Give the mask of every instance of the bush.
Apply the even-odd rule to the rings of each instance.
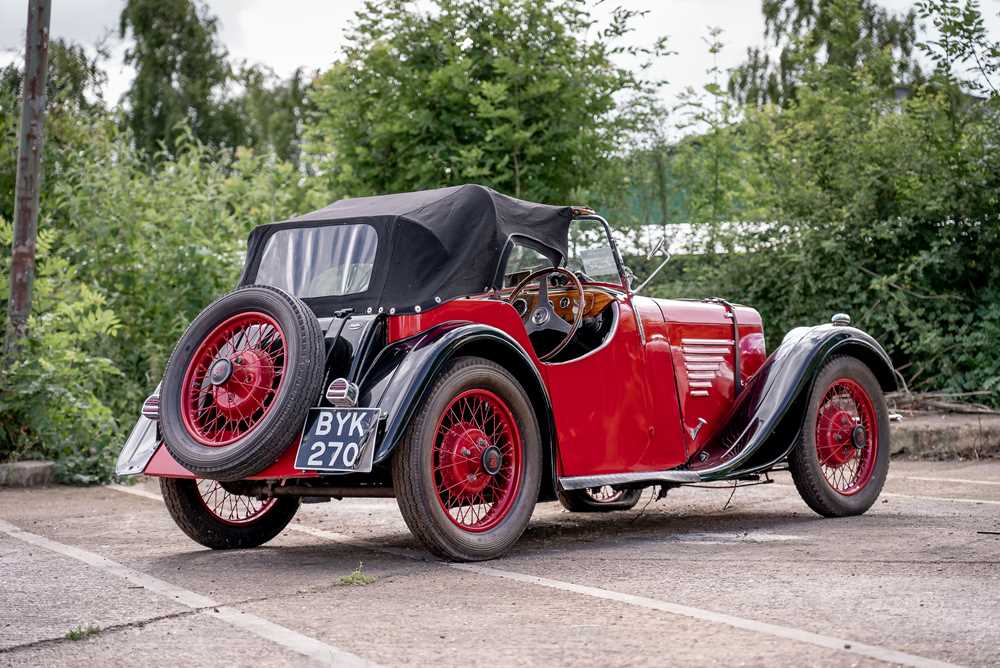
[[[182,129],[175,159],[165,155],[152,170],[127,137],[109,125],[97,123],[87,141],[46,169],[57,177],[46,188],[31,322],[23,350],[0,376],[0,461],[38,457],[57,459],[60,480],[87,483],[109,480],[119,447],[138,414],[141,402],[159,381],[171,351],[186,326],[205,305],[235,286],[242,267],[247,235],[255,225],[291,215],[309,195],[300,184],[300,175],[288,164],[241,149],[234,154],[207,150]],[[6,309],[9,256],[2,256],[0,296]],[[10,223],[3,223],[1,243],[10,248]]]
[[[764,317],[771,350],[791,327],[828,321],[831,314],[844,310],[884,345],[913,390],[991,391],[983,400],[1000,406],[1000,356],[997,352],[1000,269],[994,258],[1000,237],[1000,96],[985,101],[966,96],[956,87],[939,80],[915,87],[900,101],[875,84],[864,67],[847,73],[816,70],[787,107],[744,108],[738,115],[672,147],[668,155],[672,187],[684,195],[671,219],[694,226],[690,258],[679,270],[665,272],[653,290],[661,296],[721,296],[758,307]]]
[[[0,374],[0,460],[39,458],[58,460],[57,477],[64,482],[89,483],[105,481],[110,477],[117,445],[121,443],[122,433],[107,400],[123,376],[111,360],[99,353],[108,337],[114,337],[120,328],[120,321],[106,306],[104,296],[79,280],[74,266],[53,251],[54,233],[43,229],[39,236],[32,316],[29,321],[29,335],[19,350],[6,360],[4,373]],[[0,294],[8,295],[9,257],[0,259]],[[0,242],[9,248],[12,238],[10,224],[0,218]]]

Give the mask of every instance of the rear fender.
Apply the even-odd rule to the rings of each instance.
[[[897,384],[891,361],[885,350],[869,334],[852,327],[827,324],[819,326],[796,328],[788,333],[778,348],[751,379],[735,404],[724,427],[718,431],[709,444],[689,462],[689,467],[698,472],[702,480],[715,480],[731,478],[768,469],[786,456],[801,428],[808,393],[818,372],[829,358],[835,355],[848,355],[858,358],[870,368],[885,391],[896,390]]]
[[[415,336],[390,344],[378,356],[360,382],[359,405],[381,408],[384,422],[374,456],[374,463],[386,461],[397,446],[414,416],[428,394],[435,379],[447,363],[457,356],[474,355],[494,360],[515,376],[529,396],[541,431],[545,468],[541,498],[554,498],[554,472],[555,432],[550,399],[543,379],[527,351],[510,336],[501,330],[487,325],[464,322],[447,322],[431,328]]]

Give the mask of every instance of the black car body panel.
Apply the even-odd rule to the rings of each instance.
[[[524,387],[534,407],[547,456],[545,481],[551,481],[551,490],[543,489],[542,498],[550,498],[554,493],[555,428],[552,408],[545,385],[528,353],[508,334],[491,326],[467,322],[447,322],[431,328],[415,336],[392,343],[381,350],[364,372],[359,381],[359,405],[382,408],[383,424],[380,430],[374,458],[376,464],[387,461],[402,438],[413,416],[423,401],[440,370],[451,360],[460,355],[478,355],[502,361],[504,366]]]
[[[750,380],[731,410],[727,422],[704,451],[708,456],[688,462],[689,468],[698,472],[702,480],[732,479],[769,469],[784,458],[794,444],[805,413],[801,408],[816,376],[827,360],[836,355],[855,356],[869,366],[885,391],[896,390],[895,374],[888,354],[870,335],[854,327],[826,324],[820,326],[796,328],[788,333],[779,347]]]

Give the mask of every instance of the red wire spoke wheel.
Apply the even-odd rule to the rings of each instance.
[[[805,502],[815,511],[823,516],[837,517],[863,514],[875,501],[880,493],[887,475],[889,463],[889,428],[888,411],[881,386],[869,367],[859,359],[849,356],[837,356],[826,362],[814,379],[798,441],[789,453],[789,469],[796,487]]]
[[[571,512],[589,512],[587,513],[622,511],[631,509],[637,504],[642,495],[643,489],[617,489],[611,486],[604,486],[591,488],[574,490],[562,490],[558,492],[558,500],[564,508]]]
[[[474,532],[485,531],[497,525],[510,509],[519,485],[522,465],[522,442],[510,410],[496,394],[486,389],[472,389],[461,393],[452,400],[439,419],[433,459],[433,473],[438,499],[451,521],[461,529]]]
[[[423,398],[392,458],[393,485],[400,511],[412,533],[435,555],[454,561],[476,561],[499,557],[510,549],[526,528],[540,491],[543,449],[537,414],[528,394],[516,378],[500,365],[483,357],[457,357],[445,365]]]
[[[253,430],[272,407],[286,373],[287,360],[285,338],[280,326],[272,317],[260,312],[248,312],[236,315],[219,324],[205,339],[192,357],[183,381],[183,417],[185,425],[195,440],[207,446],[226,446]]]
[[[587,489],[586,491],[589,497],[596,503],[606,503],[619,501],[625,494],[625,490],[618,490],[611,486],[604,486]]]
[[[877,454],[878,444],[877,418],[872,400],[857,382],[848,378],[842,378],[834,381],[826,391],[821,401],[818,413],[815,438],[820,466],[826,480],[832,489],[843,495],[852,495],[863,489],[871,478]]]
[[[273,497],[262,499],[255,497],[230,493],[218,481],[210,480],[197,480],[199,498],[204,505],[205,509],[221,522],[235,526],[248,524],[256,521],[275,506],[277,499]]]
[[[229,293],[207,307],[190,325],[172,354],[160,389],[160,428],[165,445],[176,461],[199,478],[230,481],[243,479],[268,467],[289,447],[301,431],[310,406],[314,406],[320,394],[324,370],[325,348],[321,328],[315,315],[300,299],[269,286],[251,286]]]
[[[293,518],[301,501],[296,497],[285,496],[260,498],[256,496],[240,494],[240,483],[224,484],[214,480],[177,478],[160,478],[161,495],[171,516],[179,528],[194,541],[213,549],[239,549],[257,547],[276,537]]]

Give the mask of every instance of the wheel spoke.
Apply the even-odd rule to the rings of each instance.
[[[829,486],[839,494],[850,495],[862,490],[871,477],[877,455],[877,419],[872,401],[862,386],[852,379],[842,378],[833,382],[824,395],[817,412],[815,440],[820,468]],[[863,431],[864,442],[859,444],[856,440],[859,425]]]
[[[182,400],[182,416],[189,434],[202,445],[225,446],[241,438],[255,428],[268,413],[280,388],[286,370],[285,340],[282,330],[270,316],[259,312],[245,312],[233,316],[212,330],[193,355],[182,385],[186,390]],[[229,366],[218,371],[216,365],[228,362]],[[212,377],[219,373],[226,373],[217,380]]]
[[[274,506],[277,500],[273,497],[262,500],[255,497],[229,493],[218,481],[196,480],[200,500],[205,509],[218,520],[227,524],[246,524],[255,521]]]
[[[464,530],[475,532],[489,530],[505,517],[516,497],[520,478],[522,447],[510,409],[499,396],[485,389],[473,389],[461,393],[450,402],[440,417],[434,441],[431,474],[439,501],[451,521]]]

